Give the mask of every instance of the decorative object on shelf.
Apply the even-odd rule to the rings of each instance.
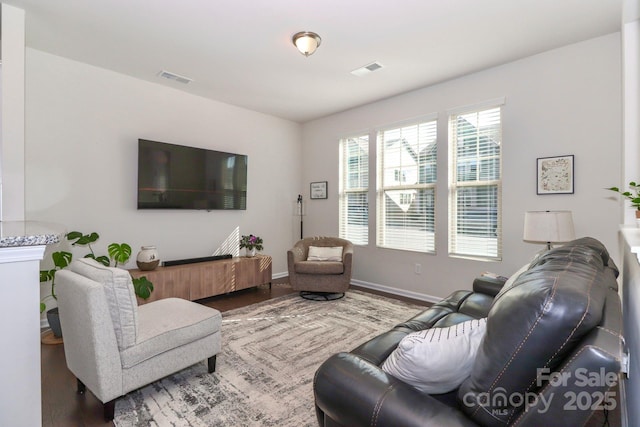
[[[136,263],[139,269],[143,271],[149,271],[153,270],[158,266],[160,261],[157,250],[155,246],[142,246],[140,251],[137,255],[136,259]]]
[[[249,235],[243,235],[240,240],[240,249],[245,248],[246,256],[251,257],[255,256],[257,250],[263,250],[263,238],[251,234]]]
[[[548,194],[574,194],[574,155],[561,156],[540,158],[537,159],[537,194],[541,195]]]
[[[327,181],[320,182],[310,182],[310,199],[327,199]]]
[[[320,45],[321,43],[321,37],[317,34],[313,32],[305,31],[295,33],[292,38],[293,43],[299,51],[302,54],[307,57],[313,54]]]
[[[630,181],[628,185],[632,191],[623,191],[617,187],[611,187],[607,188],[607,190],[613,191],[618,193],[630,201],[630,205],[635,209],[636,224],[640,227],[640,184],[633,181]]]
[[[525,213],[523,239],[525,241],[536,243],[546,243],[547,249],[551,249],[551,243],[558,243],[567,242],[575,239],[575,234],[573,220],[571,211],[529,211]]]

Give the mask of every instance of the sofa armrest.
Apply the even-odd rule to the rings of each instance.
[[[314,381],[314,390],[317,416],[320,425],[343,426],[355,427],[377,425],[381,426],[388,425],[410,427],[477,427],[477,425],[455,408],[450,407],[430,396],[419,392],[414,388],[387,374],[378,367],[350,353],[338,353],[329,358],[320,367],[316,373]]]
[[[473,291],[478,292],[489,295],[495,297],[503,287],[507,279],[502,277],[496,278],[491,277],[487,276],[481,276],[474,279],[473,286]]]

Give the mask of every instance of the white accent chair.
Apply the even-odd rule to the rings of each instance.
[[[93,260],[84,258],[72,262],[68,269],[59,271],[56,275],[56,283],[66,362],[69,369],[77,378],[78,393],[82,394],[87,387],[104,405],[104,415],[106,422],[114,418],[115,401],[118,397],[206,359],[210,373],[215,370],[216,354],[221,350],[221,338],[220,334],[221,316],[219,311],[193,302],[176,298],[163,299],[138,306],[130,275],[126,270],[104,266]]]

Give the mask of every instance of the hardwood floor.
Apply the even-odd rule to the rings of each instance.
[[[76,395],[76,378],[67,370],[63,345],[48,345],[42,344],[41,349],[42,389],[42,426],[47,427],[81,427],[108,426],[114,424],[104,422],[102,404],[88,391],[83,395]],[[288,281],[283,279],[274,280],[272,287],[265,285],[199,301],[205,305],[215,308],[222,312],[264,301],[294,292],[291,288],[277,285]],[[606,426],[615,427],[620,426],[620,417],[619,410],[609,413],[609,424],[604,424],[605,420],[601,412],[595,414],[586,427]],[[399,298],[403,300],[423,305],[429,305],[421,301]],[[353,286],[353,288],[389,296],[380,292],[371,291]]]

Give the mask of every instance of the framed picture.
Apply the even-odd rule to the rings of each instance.
[[[561,156],[540,158],[537,159],[537,194],[543,195],[546,194],[574,194],[574,155]]]
[[[327,199],[327,181],[320,182],[311,182],[310,187],[310,199]]]

